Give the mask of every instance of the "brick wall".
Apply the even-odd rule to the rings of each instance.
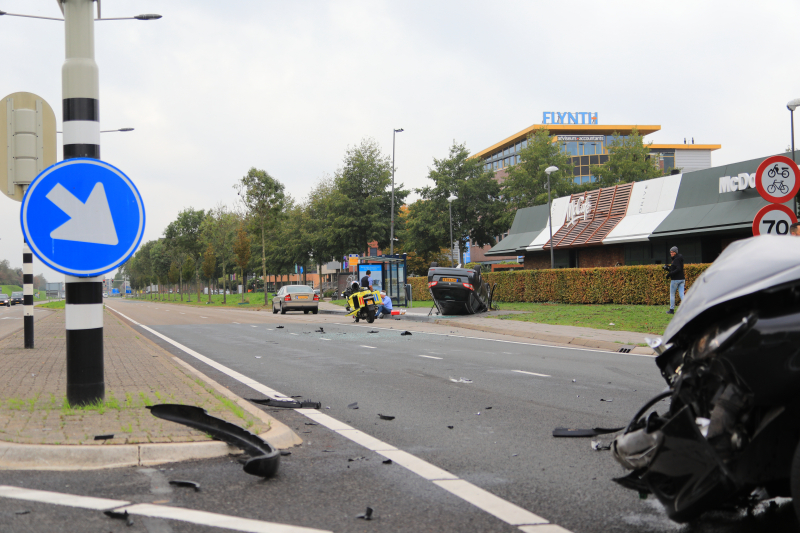
[[[583,248],[578,250],[578,267],[582,268],[599,267],[611,267],[625,264],[625,255],[623,245],[606,245],[597,247]]]
[[[527,270],[534,270],[549,269],[551,262],[549,252],[545,253],[541,252],[539,253],[525,254],[523,266]]]

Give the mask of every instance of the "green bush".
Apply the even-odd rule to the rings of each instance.
[[[484,280],[491,285],[497,283],[493,300],[500,302],[543,302],[589,304],[665,305],[669,303],[669,281],[660,265],[543,270],[520,270],[503,272],[483,273]],[[431,301],[431,297],[427,285],[427,276],[407,280],[412,286],[412,293],[414,301]],[[711,264],[691,264],[685,266],[687,292],[695,281]]]

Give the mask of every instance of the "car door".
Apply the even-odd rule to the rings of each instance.
[[[276,308],[275,303],[281,301],[285,290],[285,288],[281,288],[275,295],[273,298],[273,309],[275,309]],[[278,303],[278,308],[280,307],[280,303]]]

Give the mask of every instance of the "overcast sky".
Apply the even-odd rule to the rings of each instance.
[[[445,157],[454,140],[477,152],[541,120],[543,111],[597,111],[600,124],[658,124],[662,130],[646,138],[657,143],[682,143],[685,137],[723,146],[711,156],[714,166],[781,152],[791,143],[787,101],[800,96],[800,70],[794,66],[800,5],[797,1],[605,1],[320,1],[102,0],[103,18],[156,12],[164,17],[156,21],[108,21],[96,23],[96,55],[100,76],[101,129],[135,127],[135,132],[102,134],[101,158],[124,171],[140,189],[148,215],[144,241],[157,238],[183,207],[206,208],[235,202],[234,184],[251,166],[266,170],[300,200],[322,175],[335,173],[347,148],[370,136],[391,156],[393,128],[405,128],[396,141],[397,182],[409,187],[423,187],[433,157]],[[63,22],[0,16],[0,96],[21,91],[37,93],[52,105],[61,130],[61,69],[64,59]],[[0,258],[21,267],[20,204],[0,195]],[[0,0],[0,11],[60,17],[57,0]],[[50,281],[64,280],[36,259],[35,273],[44,272]]]

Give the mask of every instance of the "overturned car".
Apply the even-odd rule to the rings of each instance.
[[[732,243],[692,287],[662,337],[649,342],[659,356],[655,360],[669,388],[649,401],[636,413],[623,434],[612,442],[614,457],[632,473],[614,480],[624,487],[657,497],[672,520],[688,522],[708,510],[751,506],[756,497],[793,496],[795,510],[800,518],[800,238],[762,236]],[[669,409],[659,414],[653,407],[669,397]]]
[[[428,272],[428,287],[435,304],[440,314],[445,315],[474,314],[490,310],[494,288],[489,286],[482,278],[480,266],[475,269],[438,267],[434,262]]]

